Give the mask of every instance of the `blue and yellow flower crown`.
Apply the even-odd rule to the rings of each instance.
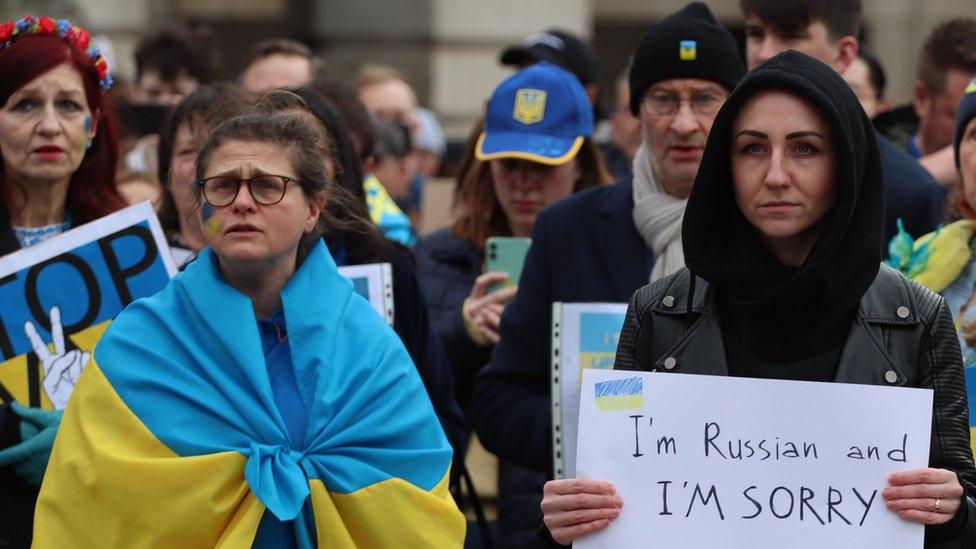
[[[56,20],[47,16],[39,16],[27,15],[16,20],[0,23],[0,50],[6,49],[18,36],[36,35],[58,36],[75,49],[83,53],[93,62],[99,77],[99,85],[103,93],[110,89],[113,83],[107,61],[102,55],[98,48],[90,45],[90,36],[85,29],[75,26],[65,19]]]

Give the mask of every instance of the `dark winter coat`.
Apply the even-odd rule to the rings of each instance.
[[[552,458],[550,392],[550,352],[552,303],[557,302],[627,302],[634,291],[649,280],[653,259],[650,251],[638,233],[632,220],[633,199],[630,181],[584,191],[562,200],[540,213],[534,225],[532,245],[526,258],[516,298],[505,308],[500,327],[501,342],[495,346],[490,363],[478,375],[472,400],[472,421],[480,439],[487,449],[504,459],[535,472],[532,478],[520,478],[521,486],[511,482],[508,492],[514,495],[500,505],[500,524],[507,546],[522,547],[540,545],[536,532],[539,522],[542,484],[552,477]]]
[[[475,375],[489,360],[492,347],[479,345],[467,334],[462,315],[462,304],[469,294],[476,278],[483,272],[484,255],[476,246],[453,233],[449,228],[444,228],[420,239],[414,249],[417,260],[417,275],[429,308],[432,325],[443,345],[452,368],[457,398],[462,408],[467,409],[473,387]]]

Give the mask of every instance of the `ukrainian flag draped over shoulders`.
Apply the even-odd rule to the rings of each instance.
[[[251,301],[224,282],[209,248],[158,295],[135,302],[118,316],[101,340],[68,405],[54,448],[36,510],[34,548],[89,547],[251,547],[265,508],[282,521],[295,519],[308,534],[298,536],[300,545],[326,547],[461,547],[465,523],[446,487],[452,453],[414,366],[396,335],[339,274],[323,243],[318,243],[281,293],[290,347],[300,397],[309,417],[304,440],[294,444],[275,404]]]

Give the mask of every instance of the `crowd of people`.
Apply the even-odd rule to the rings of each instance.
[[[925,388],[934,391],[929,466],[894,473],[881,493],[888,511],[925,527],[925,547],[976,547],[976,292],[976,18],[964,15],[939,23],[920,47],[910,106],[892,107],[882,64],[859,44],[861,0],[739,0],[746,27],[744,52],[703,2],[691,3],[648,28],[609,91],[615,107],[602,119],[597,56],[587,42],[561,29],[547,29],[501,51],[498,61],[514,69],[488,96],[458,158],[450,224],[421,235],[424,183],[442,172],[448,146],[436,113],[421,106],[404,71],[370,63],[343,80],[309,46],[283,37],[257,44],[232,81],[216,81],[207,38],[180,27],[147,34],[137,46],[135,81],[119,84],[86,30],[50,16],[28,16],[0,24],[0,257],[31,247],[138,202],[151,201],[180,272],[157,294],[134,302],[116,317],[90,356],[77,353],[79,376],[67,408],[47,410],[7,401],[0,406],[0,544],[16,547],[332,547],[559,547],[611,526],[626,508],[615,487],[604,479],[553,479],[551,382],[553,303],[629,302],[614,369]],[[390,263],[394,317],[389,325],[352,289],[339,267]],[[497,522],[487,525],[463,460],[474,435],[498,459]],[[502,237],[530,241],[519,278],[490,268],[489,242]],[[468,524],[457,503],[467,499],[478,509],[478,524]]]

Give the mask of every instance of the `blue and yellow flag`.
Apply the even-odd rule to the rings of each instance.
[[[370,217],[374,224],[378,226],[385,237],[408,246],[416,245],[417,237],[409,218],[399,207],[380,182],[375,175],[369,174],[364,178],[363,185],[366,195],[366,201]]]
[[[965,280],[962,276],[972,260],[971,242],[976,234],[976,221],[967,219],[958,220],[914,240],[904,229],[900,218],[898,219],[899,232],[889,244],[889,258],[886,262],[907,276],[933,291],[941,294],[953,301],[948,292],[956,292],[952,286],[959,280]],[[962,333],[963,318],[971,315],[971,308],[965,306],[963,310],[953,310],[963,360],[968,399],[971,442],[974,456],[976,456],[976,349],[970,347]],[[966,283],[962,289],[967,301],[972,291],[971,284]]]
[[[67,407],[39,498],[35,522],[34,548],[93,547],[251,547],[265,510],[281,520],[293,520],[301,547],[461,547],[466,525],[447,488],[451,451],[417,373],[398,337],[339,274],[326,248],[320,241],[281,293],[296,380],[309,423],[303,441],[293,441],[275,403],[250,300],[224,282],[209,248],[158,295],[137,301],[119,315],[102,338]]]
[[[597,410],[604,411],[638,410],[644,408],[642,377],[633,377],[622,379],[615,379],[596,383],[594,387],[595,399]]]

